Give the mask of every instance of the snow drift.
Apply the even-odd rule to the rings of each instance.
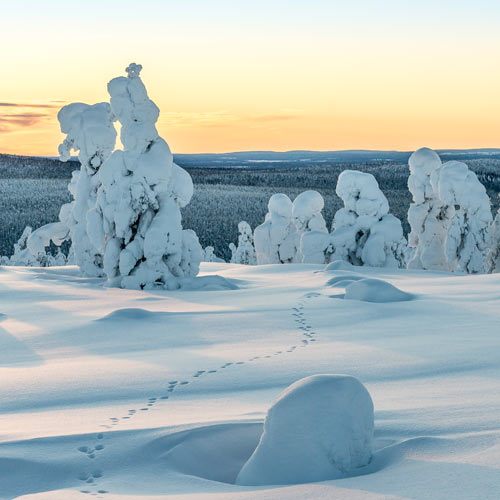
[[[371,460],[374,423],[374,413],[372,400],[366,388],[354,377],[343,375],[315,375],[299,380],[287,388],[278,398],[268,412],[264,425],[264,431],[257,447],[238,475],[236,483],[242,485],[294,484],[340,478],[355,474],[356,469],[367,465]]]
[[[383,280],[371,278],[357,279],[351,277],[349,282],[346,281],[344,300],[357,300],[367,302],[380,303],[384,303],[406,301],[412,300],[414,296],[397,288],[393,285]],[[337,286],[341,285],[337,281]]]

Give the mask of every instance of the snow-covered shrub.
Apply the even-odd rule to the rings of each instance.
[[[141,65],[132,64],[126,69],[128,76],[115,78],[108,83],[112,112],[121,125],[121,141],[125,150],[115,150],[104,163],[98,173],[100,184],[95,208],[90,211],[88,229],[91,243],[103,256],[103,268],[110,284],[131,288],[163,288],[174,289],[181,286],[182,279],[197,276],[203,252],[195,232],[182,229],[180,209],[189,203],[193,192],[193,184],[188,173],[173,163],[173,158],[168,145],[159,135],[155,125],[159,115],[159,109],[149,97],[140,76]]]
[[[212,246],[208,246],[203,249],[203,256],[202,261],[205,262],[217,262],[222,263],[220,262],[225,262],[223,258],[217,257],[217,256],[214,251],[214,247]]]
[[[325,221],[322,214],[324,203],[323,197],[316,191],[311,190],[300,193],[295,199],[292,208],[292,216],[299,238],[299,247],[296,260],[299,262],[321,264],[326,262],[326,254],[329,243],[329,236]]]
[[[445,254],[448,271],[460,271],[468,273],[483,273],[488,271],[489,231],[492,221],[491,204],[485,189],[474,172],[470,171],[465,163],[457,161],[450,161],[445,163],[431,174],[431,186],[439,199],[442,207],[441,217],[446,229],[445,246]]]
[[[339,176],[335,193],[343,200],[344,207],[337,211],[334,217],[331,239],[331,261],[343,260],[355,265],[365,265],[377,267],[400,267],[404,265],[406,246],[401,222],[389,212],[389,205],[374,176],[368,173],[350,170],[345,170]]]
[[[94,222],[88,220],[89,211],[94,207],[99,183],[98,171],[113,150],[116,142],[116,133],[113,123],[113,117],[109,103],[104,102],[92,105],[80,103],[73,103],[63,107],[58,114],[61,131],[67,136],[59,147],[60,160],[65,161],[70,159],[72,150],[77,151],[81,166],[80,170],[74,172],[69,188],[74,200],[62,208],[60,214],[60,222],[68,227],[72,244],[72,251],[76,262],[83,274],[90,276],[103,276],[102,255],[90,241],[88,233],[88,225]]]
[[[47,249],[51,243],[58,248],[67,238],[69,229],[59,222],[45,225],[35,231],[29,226],[26,227],[18,241],[14,246],[14,252],[10,259],[6,258],[3,261],[4,265],[23,266],[36,266],[45,267],[49,266],[66,265],[67,259],[59,247],[56,255],[52,255]]]
[[[497,213],[495,218],[491,225],[490,229],[489,240],[489,245],[490,249],[488,255],[488,267],[491,272],[500,272],[500,209]]]
[[[292,220],[292,202],[286,194],[278,193],[271,196],[268,203],[268,211],[265,217],[264,223],[256,227],[254,231],[254,239],[257,261],[258,264],[290,263],[295,262],[299,244],[299,240],[296,228]]]
[[[410,175],[408,179],[408,187],[412,195],[413,200],[408,211],[408,221],[411,231],[408,237],[408,243],[412,254],[408,262],[408,268],[413,269],[446,270],[448,267],[444,249],[447,229],[445,219],[446,219],[445,210],[431,183],[431,177],[437,175],[442,166],[439,156],[432,150],[428,148],[421,148],[413,153],[409,159],[409,165]]]
[[[231,263],[254,265],[257,263],[255,250],[254,247],[252,230],[249,224],[245,221],[241,221],[238,225],[239,236],[238,237],[238,247],[233,242],[229,245],[231,252]]]
[[[343,375],[315,375],[299,380],[287,388],[268,411],[264,425],[264,430],[257,448],[238,474],[235,484],[246,485],[275,485],[293,484],[336,479],[348,476],[356,469],[367,465],[371,461],[374,424],[374,411],[372,399],[364,386],[354,377]]]

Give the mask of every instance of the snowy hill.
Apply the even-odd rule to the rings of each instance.
[[[393,271],[348,267],[326,271],[315,265],[240,266],[225,264],[203,264],[202,275],[219,274],[235,289],[216,290],[210,281],[206,290],[175,292],[145,292],[102,288],[100,280],[80,278],[76,268],[1,268],[0,273],[1,313],[0,320],[0,499],[63,500],[94,497],[114,499],[177,498],[234,499],[332,498],[355,499],[405,498],[422,499],[469,498],[496,499],[500,490],[500,275],[465,276],[417,271]],[[289,384],[304,376],[321,373],[343,373],[358,377],[369,390],[375,406],[375,450],[372,462],[352,477],[318,483],[265,487],[241,487],[233,484],[239,471],[258,443],[264,415],[275,398]],[[362,276],[386,281],[409,295],[402,301],[367,302],[371,295],[355,294],[349,286]]]

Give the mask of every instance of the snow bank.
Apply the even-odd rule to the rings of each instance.
[[[365,265],[377,267],[403,267],[405,259],[406,242],[404,238],[401,222],[389,212],[389,206],[386,198],[380,189],[374,176],[370,174],[351,170],[344,170],[339,176],[336,188],[336,193],[343,201],[344,207],[337,211],[334,218],[331,240],[331,260],[343,260],[355,265]]]
[[[268,203],[268,213],[266,214],[264,223],[256,227],[254,233],[254,240],[257,262],[259,264],[265,264],[288,263],[295,262],[299,244],[299,238],[294,224],[292,220],[292,202],[288,196],[282,193],[272,195]]]
[[[371,458],[374,421],[373,404],[368,391],[356,378],[344,375],[315,375],[299,380],[285,390],[269,410],[264,425],[264,431],[257,447],[238,475],[236,483],[242,485],[292,484],[341,478],[355,474],[355,470],[368,464]]]
[[[333,261],[326,265],[324,269],[324,271],[328,272],[340,270],[345,271],[351,271],[355,266],[343,260],[333,260]]]
[[[352,280],[345,288],[345,292],[344,299],[349,300],[357,300],[366,302],[383,303],[406,301],[412,300],[414,296],[397,288],[393,285],[383,280],[370,278]]]
[[[121,141],[125,150],[115,150],[99,170],[100,186],[97,195],[97,202],[89,217],[92,222],[89,228],[89,234],[94,245],[103,255],[104,270],[110,284],[128,288],[160,288],[175,289],[182,285],[182,279],[197,276],[203,252],[195,232],[182,229],[180,209],[188,204],[193,194],[193,183],[188,173],[173,163],[173,157],[168,145],[159,135],[155,125],[159,115],[159,109],[149,97],[140,76],[141,66],[133,63],[126,69],[128,76],[115,78],[108,83],[112,112],[121,124]]]
[[[238,225],[239,236],[238,237],[238,246],[235,246],[232,242],[229,246],[232,255],[230,262],[239,264],[254,265],[257,263],[253,240],[253,234],[250,225],[245,221],[241,221]]]
[[[326,260],[326,253],[329,242],[329,234],[322,213],[324,206],[324,201],[322,195],[316,191],[310,190],[301,193],[296,197],[293,203],[292,212],[293,220],[297,230],[299,238],[299,249],[297,253],[297,262],[323,264]]]
[[[483,273],[488,271],[489,229],[492,222],[491,204],[485,188],[480,182],[474,172],[470,171],[466,164],[458,161],[450,161],[443,164],[441,168],[433,172],[431,176],[431,185],[438,197],[442,206],[441,218],[446,229],[445,246],[445,254],[448,271],[460,271],[468,273]]]

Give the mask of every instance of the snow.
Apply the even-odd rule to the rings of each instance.
[[[351,281],[345,288],[345,294],[344,298],[347,300],[356,300],[368,302],[381,303],[407,301],[413,299],[413,295],[405,292],[399,289],[393,285],[383,280],[377,279],[359,279],[356,277],[344,278],[344,283],[346,279]],[[337,286],[340,286],[340,282],[337,282]],[[330,279],[329,285],[333,284]]]
[[[256,450],[245,464],[237,477],[236,484],[249,485],[295,484],[342,478],[354,473],[360,473],[359,469],[367,465],[371,459],[374,422],[373,403],[367,390],[356,378],[343,375],[314,375],[295,382],[281,393],[268,411],[264,424],[264,430]]]
[[[273,194],[268,203],[268,213],[266,214],[264,223],[256,227],[254,233],[254,240],[257,263],[262,264],[290,263],[296,261],[299,245],[299,237],[292,219],[292,202],[286,194],[280,193]]]
[[[345,170],[339,176],[336,188],[336,193],[343,201],[344,207],[337,211],[334,217],[332,234],[330,240],[330,260],[343,260],[355,265],[367,265],[377,267],[404,267],[405,262],[406,242],[404,237],[401,222],[389,212],[389,205],[385,196],[380,189],[374,176],[368,173],[351,170]]]
[[[369,499],[393,498],[434,499],[497,499],[500,483],[500,348],[498,335],[500,274],[459,275],[454,273],[351,266],[325,271],[323,265],[300,264],[255,266],[219,263],[202,263],[200,275],[203,287],[174,291],[103,288],[103,278],[82,277],[77,267],[42,268],[0,267],[0,499],[65,500],[92,498],[85,490],[111,500],[190,498],[202,500],[310,498]],[[235,486],[236,477],[259,443],[265,416],[281,392],[297,380],[310,375],[344,373],[358,378],[369,391],[376,409],[371,461],[358,476],[284,486]],[[380,303],[330,298],[346,289],[326,285],[327,280],[340,275],[382,280],[413,296],[418,300]]]

